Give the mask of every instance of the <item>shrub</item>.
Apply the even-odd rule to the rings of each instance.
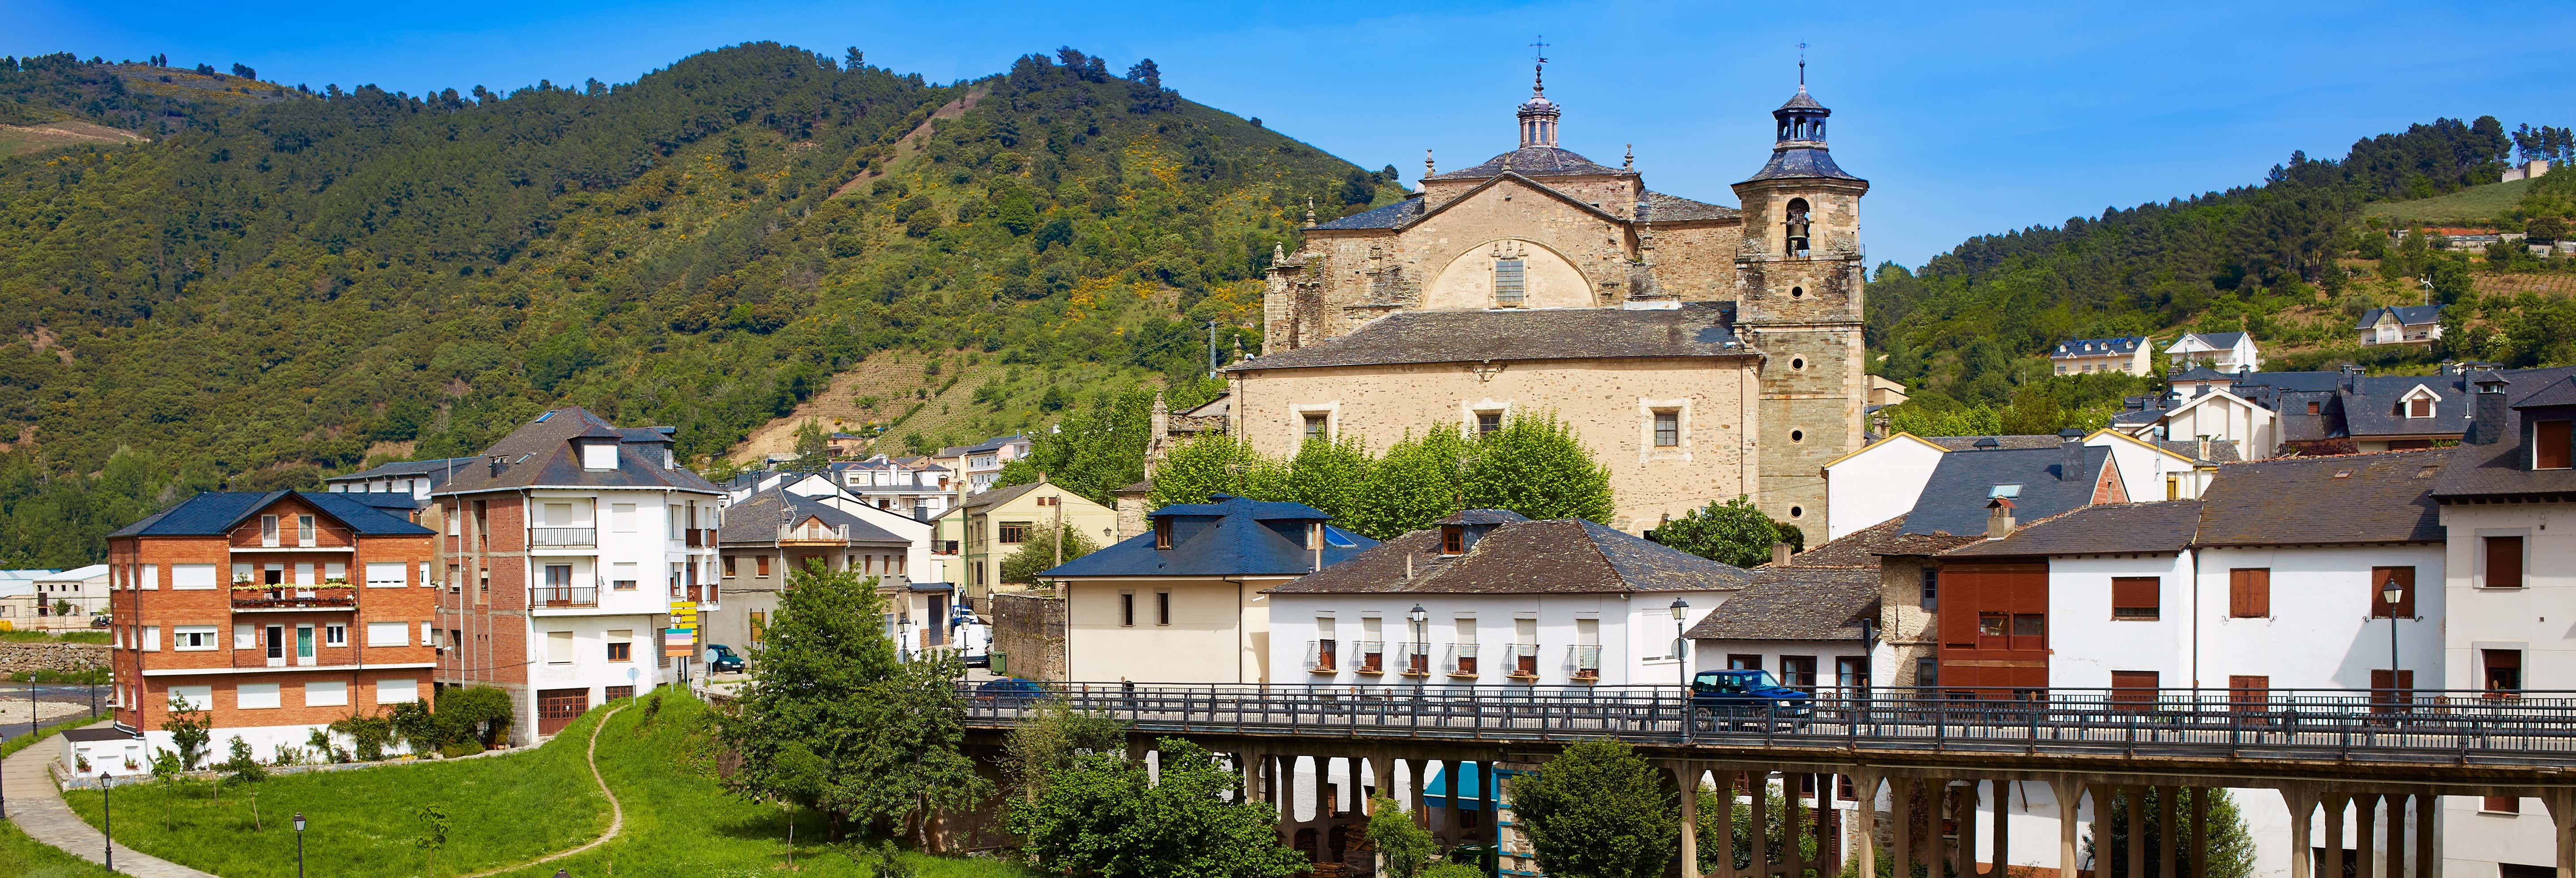
[[[484,753],[486,748],[479,742],[468,740],[451,743],[439,748],[438,753],[445,758],[456,758]]]

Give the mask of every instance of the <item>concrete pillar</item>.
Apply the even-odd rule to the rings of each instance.
[[[2320,799],[2325,812],[2323,848],[2327,851],[2322,866],[2327,878],[2340,878],[2345,867],[2344,847],[2346,811],[2350,803],[2350,796],[2329,793]]]
[[[2072,878],[2080,863],[2080,835],[2078,823],[2079,809],[2086,787],[2073,777],[2059,776],[2048,781],[2059,811],[2058,838],[2059,843],[2057,874],[2066,878]]]
[[[2407,803],[2413,797],[2400,793],[2386,796],[2387,811],[2385,845],[2385,878],[2407,878]]]
[[[1959,787],[1950,804],[1951,815],[1958,828],[1957,840],[1948,847],[1952,867],[1958,875],[1971,876],[1976,874],[1976,849],[1979,821],[1978,817],[1979,793],[1977,781],[1971,780]],[[1950,793],[1950,786],[1946,784],[1941,789],[1946,796]]]
[[[2543,799],[2552,819],[2555,848],[2555,864],[2559,878],[2576,878],[2576,796],[2563,789],[2546,790]]]
[[[1714,858],[1718,862],[1717,875],[1732,876],[1740,874],[1734,864],[1736,852],[1732,832],[1732,815],[1737,779],[1741,774],[1733,769],[1715,772],[1713,789],[1718,814],[1722,815],[1715,818],[1721,821],[1728,827],[1726,831],[1719,834],[1719,847]]]
[[[2314,794],[2301,786],[2291,785],[2280,790],[2289,814],[2292,843],[2291,878],[2312,878],[2313,865],[2311,852],[2313,848],[2311,822],[2317,803]]]
[[[2414,846],[2417,878],[2438,878],[2440,855],[2438,842],[2439,796],[2428,792],[2414,795],[2416,818]],[[2562,841],[2560,845],[2563,857],[2567,845]]]
[[[1993,856],[1991,873],[1999,878],[2005,878],[2008,874],[2009,852],[2009,814],[2011,781],[1998,778],[1990,782],[1994,790],[1992,844]]]
[[[2208,878],[2208,853],[2210,849],[2207,818],[2209,801],[2214,789],[2204,787],[2192,789],[2190,827],[2192,868],[2189,878]]]
[[[1699,826],[1698,803],[1698,765],[1686,761],[1677,763],[1673,767],[1677,780],[1681,827],[1679,841],[1679,871],[1683,878],[1700,878],[1701,874],[1698,863],[1697,836]]]
[[[2356,860],[2353,867],[2357,878],[2377,878],[2374,838],[2377,822],[2377,808],[2380,797],[2376,794],[2364,794],[2353,797],[2354,813],[2353,833],[2355,837],[2353,849]]]
[[[2183,850],[2180,842],[2183,826],[2181,816],[2183,812],[2179,800],[2179,787],[2163,786],[2157,789],[2158,809],[2158,846],[2159,866],[2157,871],[2160,878],[2179,878],[2179,852]]]
[[[1410,791],[1407,795],[1408,811],[1418,826],[1427,830],[1431,827],[1426,800],[1428,795],[1427,786],[1429,779],[1424,759],[1408,757],[1406,761],[1406,775],[1409,780]]]
[[[1768,799],[1769,771],[1747,772],[1747,783],[1750,793],[1749,849],[1752,874],[1765,877],[1771,873],[1767,832],[1769,803]]]
[[[1913,830],[1913,796],[1919,782],[1913,778],[1898,776],[1888,778],[1891,796],[1892,826],[1895,836],[1892,851],[1892,874],[1899,878],[1911,878],[1911,869],[1914,863],[1913,844],[1915,834]]]
[[[1791,876],[1804,875],[1806,865],[1803,841],[1809,833],[1809,812],[1803,805],[1799,789],[1804,780],[1814,776],[1806,773],[1782,773],[1781,780],[1784,794],[1782,819],[1783,830],[1782,873]]]
[[[1852,819],[1856,821],[1852,838],[1852,848],[1849,859],[1857,864],[1857,875],[1872,878],[1876,875],[1877,850],[1876,801],[1881,778],[1877,773],[1862,768],[1852,775],[1856,804]]]
[[[1373,798],[1380,797],[1390,800],[1395,799],[1396,795],[1394,780],[1393,760],[1381,752],[1368,757],[1374,785]]]
[[[2130,785],[2120,788],[2127,822],[2125,853],[2126,871],[2123,878],[2145,878],[2147,842],[2144,817],[2146,806],[2143,786]]]

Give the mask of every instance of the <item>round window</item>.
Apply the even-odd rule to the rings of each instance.
[[[1791,518],[1799,518],[1803,517],[1803,507],[1797,506],[1792,506],[1789,510],[1789,514]]]
[[[1803,370],[1806,364],[1803,358],[1793,358],[1790,364],[1791,368],[1797,370]]]
[[[1794,299],[1803,298],[1803,287],[1793,287],[1789,295]]]
[[[1803,430],[1792,430],[1789,435],[1793,443],[1803,441]]]

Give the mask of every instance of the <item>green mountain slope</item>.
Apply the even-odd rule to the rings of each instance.
[[[549,404],[579,402],[622,422],[676,425],[690,455],[715,455],[824,390],[834,375],[886,350],[945,352],[1002,370],[943,422],[955,432],[1013,427],[1043,413],[1047,394],[1192,369],[1205,358],[1201,320],[1257,321],[1257,274],[1313,198],[1334,216],[1398,194],[1351,164],[1161,88],[1149,61],[1121,79],[1078,51],[1023,58],[1008,74],[948,87],[771,43],[697,54],[631,84],[411,96],[370,88],[184,104],[162,140],[143,146],[74,146],[0,161],[0,374],[0,561],[70,565],[98,556],[98,535],[184,489],[302,485],[375,456],[468,454]],[[0,70],[0,98],[107,125],[125,109],[90,96],[151,72],[59,61]]]

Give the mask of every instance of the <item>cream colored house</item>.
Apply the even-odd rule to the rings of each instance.
[[[1030,538],[1053,526],[1069,526],[1097,545],[1107,545],[1117,540],[1117,512],[1043,479],[1035,483],[992,489],[966,496],[958,506],[939,518],[933,536],[944,581],[957,584],[969,606],[985,607],[984,597],[995,589],[1014,590],[1027,587],[1025,583],[1000,583],[1000,564]]]
[[[1209,504],[1171,504],[1151,513],[1149,531],[1040,574],[1066,601],[1066,680],[1079,682],[1232,683],[1270,683],[1271,651],[1269,599],[1263,590],[1342,562],[1378,544],[1374,541],[1327,525],[1328,515],[1305,505],[1219,495]]]

